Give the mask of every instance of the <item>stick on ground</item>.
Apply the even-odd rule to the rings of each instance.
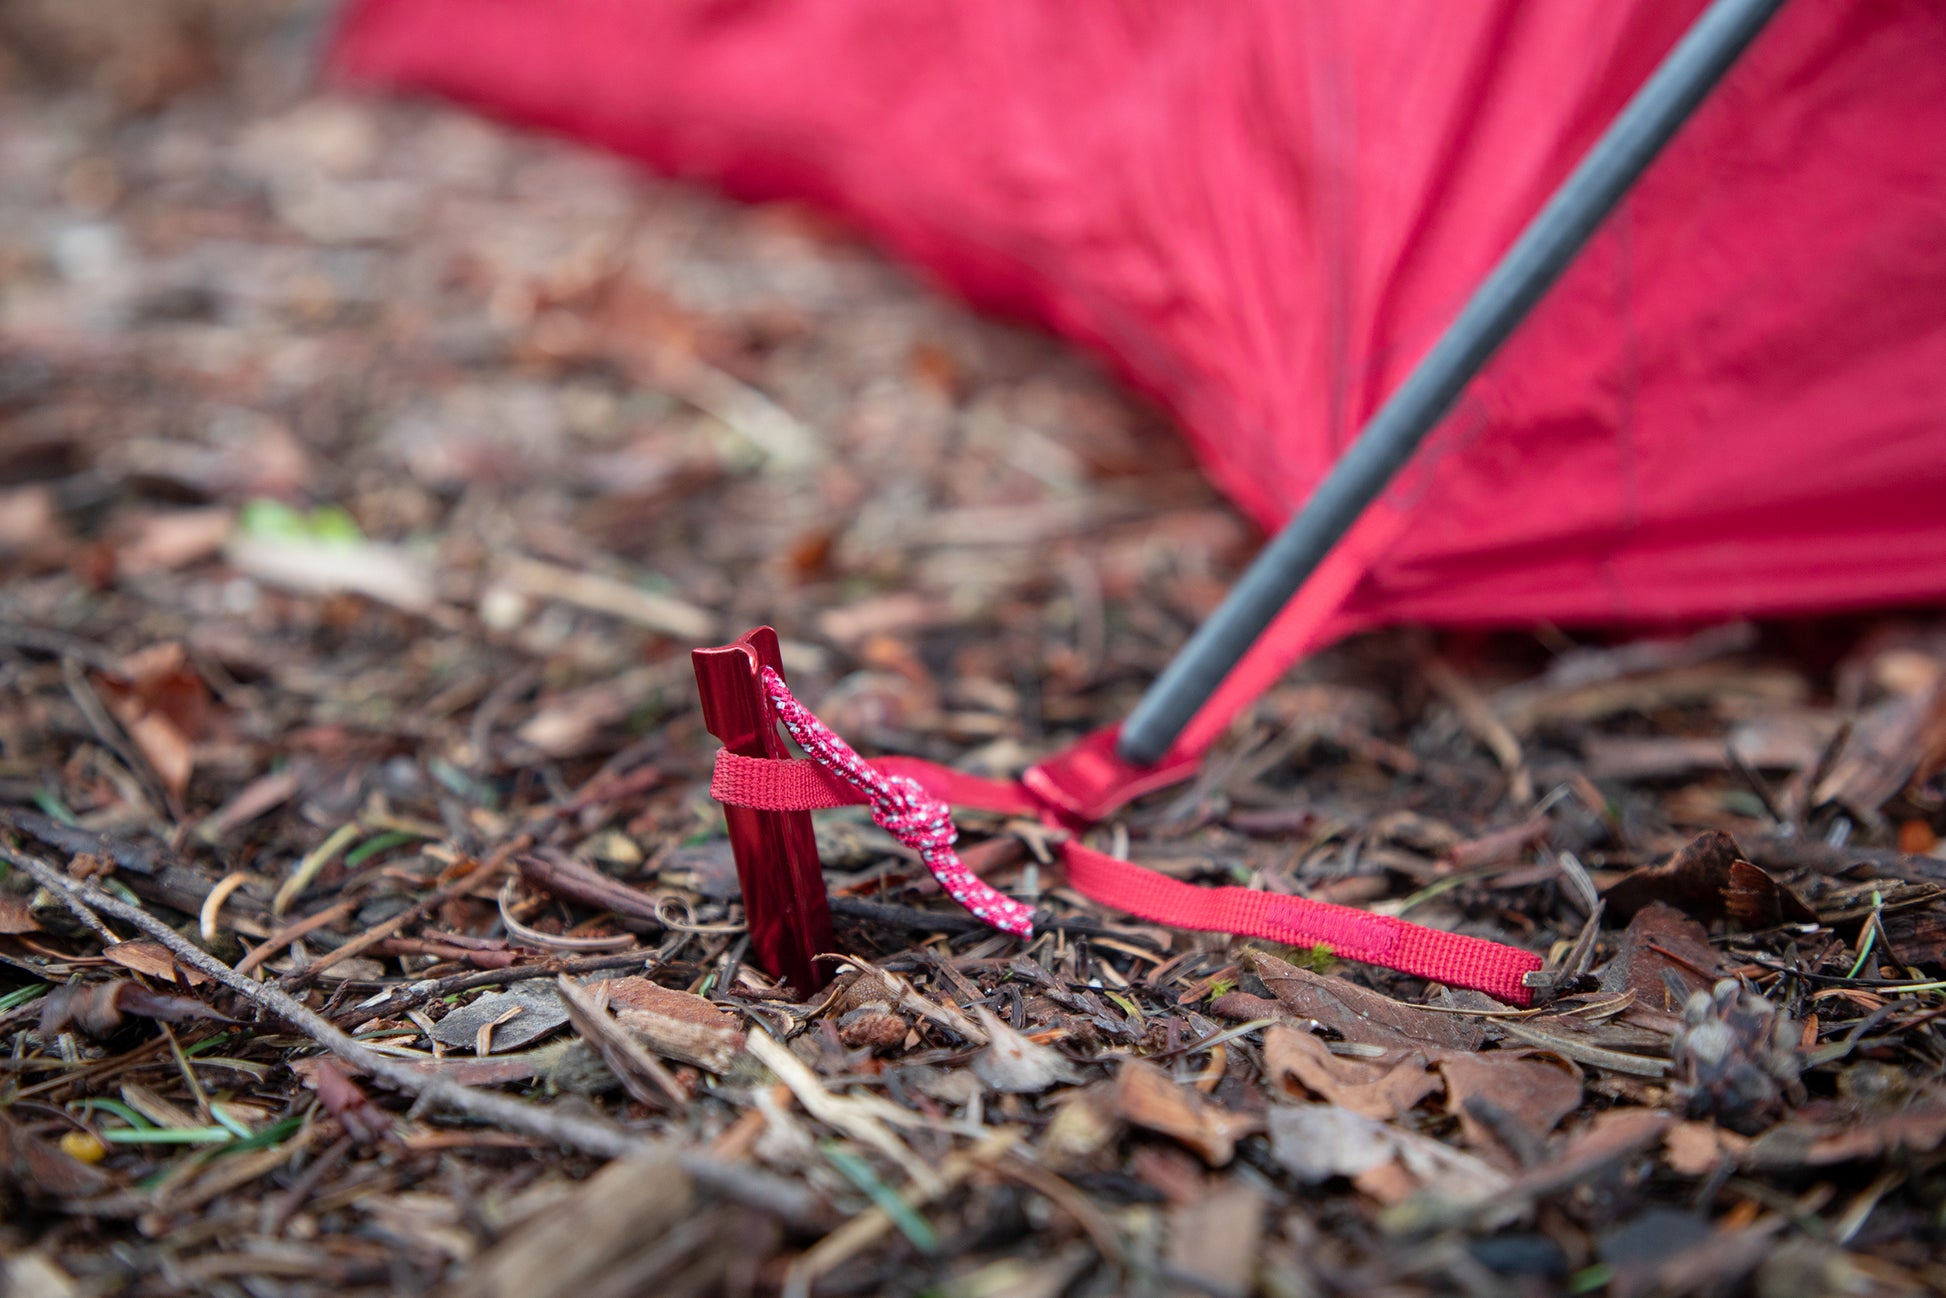
[[[276,985],[254,981],[207,954],[156,917],[109,895],[89,881],[73,880],[51,864],[24,852],[0,850],[0,857],[68,900],[136,926],[170,949],[179,961],[276,1015],[326,1049],[396,1089],[417,1096],[421,1101],[499,1127],[605,1159],[650,1153],[666,1142],[652,1141],[601,1120],[551,1111],[510,1097],[460,1085],[449,1078],[417,1072],[404,1063],[369,1050]],[[676,1161],[700,1186],[798,1225],[814,1225],[828,1217],[821,1204],[808,1190],[761,1172],[726,1164],[693,1151],[676,1150]]]

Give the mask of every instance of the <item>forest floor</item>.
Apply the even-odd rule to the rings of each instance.
[[[1309,951],[1135,923],[1066,889],[1041,826],[974,813],[960,823],[995,883],[1053,918],[1030,944],[975,926],[861,809],[817,816],[843,971],[829,991],[801,1001],[752,965],[687,651],[774,624],[796,692],[859,746],[1006,776],[1121,716],[1250,555],[1256,536],[1207,486],[1166,423],[1052,340],[976,318],[801,209],[737,206],[438,106],[362,99],[318,87],[324,5],[26,0],[0,7],[0,1262],[13,1295],[710,1294],[1091,1294],[1916,1293],[1946,1290],[1946,854],[1946,624],[1935,616],[1711,627],[1634,643],[1561,633],[1366,636],[1308,661],[1233,728],[1194,782],[1151,797],[1089,840],[1181,879],[1316,896],[1519,945],[1550,960],[1547,1002],[1527,1012]]]

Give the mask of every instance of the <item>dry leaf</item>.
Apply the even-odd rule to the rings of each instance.
[[[125,521],[114,556],[118,573],[129,576],[177,570],[218,554],[235,525],[235,513],[224,506],[144,514]]]
[[[1610,916],[1617,922],[1627,922],[1645,907],[1660,902],[1705,922],[1728,918],[1748,929],[1770,928],[1785,922],[1816,922],[1816,913],[1793,892],[1744,858],[1741,848],[1728,833],[1713,831],[1700,835],[1671,855],[1667,862],[1634,870],[1603,892]]]
[[[570,1018],[553,985],[541,979],[529,979],[496,992],[489,992],[448,1013],[433,1027],[432,1039],[452,1049],[473,1051],[482,1029],[492,1024],[491,1053],[506,1053],[531,1044],[566,1024]],[[507,1017],[510,1010],[520,1010],[516,1017]]]
[[[122,1026],[127,1015],[172,1022],[208,1019],[223,1022],[234,1022],[195,999],[157,994],[134,982],[120,981],[105,983],[69,983],[54,989],[44,1000],[40,1018],[40,1032],[47,1040],[72,1027],[96,1039],[110,1036]]]
[[[1171,1136],[1197,1152],[1211,1166],[1224,1166],[1232,1159],[1236,1140],[1261,1128],[1260,1120],[1215,1106],[1189,1087],[1176,1083],[1154,1064],[1132,1058],[1124,1061],[1116,1078],[1114,1097],[1116,1114],[1133,1126]]]
[[[1099,1083],[1080,1090],[1066,1092],[1054,1099],[1059,1106],[1040,1140],[1040,1155],[1050,1167],[1060,1170],[1088,1162],[1121,1134],[1123,1125],[1114,1112],[1113,1083]]]
[[[1263,1195],[1249,1183],[1233,1181],[1171,1208],[1167,1217],[1169,1265],[1178,1273],[1196,1278],[1203,1293],[1243,1296],[1253,1291],[1252,1278],[1257,1263],[1265,1211]]]
[[[1244,957],[1287,1012],[1299,1018],[1315,1020],[1333,1029],[1347,1040],[1389,1048],[1409,1049],[1430,1046],[1467,1051],[1476,1050],[1484,1039],[1484,1029],[1473,1018],[1427,1011],[1393,1001],[1341,978],[1316,975],[1261,951],[1250,951]]]
[[[1667,1157],[1671,1169],[1684,1176],[1701,1177],[1714,1173],[1726,1158],[1733,1160],[1739,1158],[1751,1143],[1750,1139],[1709,1123],[1691,1121],[1681,1123],[1669,1129],[1664,1138]]]
[[[1265,1071],[1274,1082],[1294,1081],[1313,1095],[1372,1118],[1387,1119],[1406,1113],[1439,1086],[1438,1079],[1428,1071],[1426,1056],[1415,1050],[1380,1064],[1332,1055],[1325,1043],[1313,1034],[1280,1023],[1267,1029],[1264,1040]]]
[[[1811,796],[1812,806],[1838,802],[1866,821],[1875,818],[1882,806],[1918,779],[1922,780],[1946,758],[1946,665],[1924,654],[1903,652],[1885,655],[1876,665],[1881,682],[1894,686],[1894,694],[1864,711],[1858,718],[1841,753]]]
[[[689,1099],[672,1074],[608,1013],[604,1000],[563,975],[556,979],[555,988],[571,1022],[583,1039],[593,1046],[633,1098],[655,1110],[666,1110],[672,1103],[680,1109]]]
[[[189,665],[181,643],[158,644],[122,660],[115,676],[98,675],[95,682],[105,703],[168,790],[180,799],[194,769],[194,745],[201,738],[210,705],[210,694],[200,675]]]
[[[1671,907],[1655,901],[1636,912],[1622,936],[1617,954],[1601,972],[1600,985],[1604,992],[1633,992],[1635,1005],[1671,1014],[1679,1013],[1691,993],[1711,986],[1718,976],[1718,957],[1702,924]]]
[[[209,982],[208,976],[179,965],[168,948],[153,940],[139,939],[106,946],[102,953],[105,958],[120,966],[159,980],[185,983],[191,987]]]
[[[6,1202],[6,1186],[16,1186],[33,1198],[67,1199],[98,1194],[109,1188],[110,1180],[106,1174],[66,1154],[54,1145],[35,1136],[19,1126],[4,1108],[0,1108],[0,1206]]]
[[[1814,1124],[1788,1121],[1769,1130],[1751,1144],[1746,1158],[1750,1166],[1778,1168],[1828,1165],[1883,1157],[1897,1150],[1925,1152],[1937,1149],[1946,1138],[1946,1101],[1933,1096],[1899,1112],[1876,1117],[1864,1117],[1849,1123]]]
[[[1583,1086],[1578,1072],[1540,1059],[1502,1051],[1476,1055],[1450,1055],[1438,1063],[1447,1085],[1447,1111],[1459,1118],[1467,1144],[1511,1168],[1536,1163],[1545,1149],[1546,1137],[1563,1118],[1580,1106]]]
[[[664,1240],[670,1226],[686,1218],[694,1196],[690,1181],[672,1152],[660,1149],[611,1162],[540,1217],[522,1225],[467,1269],[444,1291],[452,1298],[567,1298],[588,1292],[606,1276],[625,1271],[631,1257],[653,1249]]]
[[[9,895],[0,895],[0,935],[12,935],[39,932],[43,930],[35,918],[28,902],[24,899]]]

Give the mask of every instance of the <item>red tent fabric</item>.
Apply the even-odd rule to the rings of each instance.
[[[352,78],[442,93],[515,120],[565,132],[744,196],[807,198],[837,210],[981,304],[1032,317],[1106,355],[1174,411],[1214,480],[1266,528],[1289,515],[1702,6],[1701,0],[1564,3],[1327,0],[1178,4],[1141,0],[656,0],[360,0],[349,8],[334,59]],[[1352,630],[1405,619],[1457,624],[1688,619],[1927,600],[1946,594],[1946,11],[1926,0],[1794,0],[1757,41],[1406,471],[1186,732],[1177,753],[1191,755],[1297,655]]]

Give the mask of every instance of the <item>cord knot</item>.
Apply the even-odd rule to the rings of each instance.
[[[872,767],[793,696],[777,672],[766,666],[762,671],[763,684],[778,717],[794,740],[811,758],[864,793],[873,822],[917,852],[948,895],[985,923],[1022,937],[1032,937],[1032,909],[1001,894],[971,873],[953,850],[958,836],[947,805],[909,776],[888,775]]]

